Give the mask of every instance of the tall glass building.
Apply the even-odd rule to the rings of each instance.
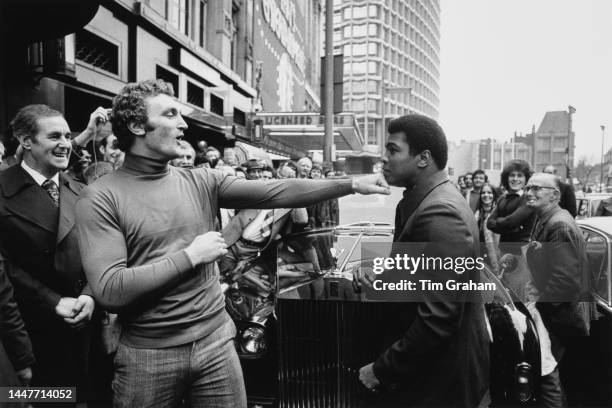
[[[334,42],[335,52],[344,54],[344,84],[343,111],[355,111],[362,134],[369,145],[380,145],[381,138],[384,133],[381,120],[384,116],[386,122],[391,118],[410,113],[418,113],[437,119],[439,102],[440,0],[334,0]]]

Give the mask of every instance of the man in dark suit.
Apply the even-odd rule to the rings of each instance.
[[[388,326],[394,337],[390,346],[383,351],[376,361],[360,368],[360,379],[367,388],[395,390],[397,395],[382,393],[376,406],[398,406],[431,407],[447,406],[476,408],[486,393],[489,373],[489,342],[482,303],[467,300],[465,293],[459,293],[453,298],[423,297],[421,302],[397,303],[397,313],[390,317]],[[401,243],[425,243],[426,249],[452,240],[452,247],[444,246],[436,249],[451,251],[437,256],[459,256],[477,258],[479,249],[478,232],[474,217],[466,201],[448,179],[444,170],[448,155],[446,138],[443,131],[435,121],[420,115],[408,115],[391,121],[388,127],[390,135],[387,141],[383,170],[384,177],[390,185],[405,187],[404,197],[397,206],[393,255],[399,254]],[[458,275],[453,270],[433,272],[443,279],[457,279]],[[478,280],[477,275],[470,278]]]
[[[0,174],[0,250],[7,260],[9,277],[15,289],[15,297],[32,341],[36,362],[33,368],[32,386],[84,386],[87,377],[90,331],[88,325],[94,309],[94,301],[84,276],[74,226],[74,205],[83,186],[61,173],[67,167],[71,149],[71,133],[63,115],[45,105],[30,105],[20,109],[11,124],[12,133],[19,141],[24,151],[22,162],[7,169]],[[76,397],[84,397],[84,388],[78,388]]]
[[[534,209],[537,217],[531,236],[531,242],[526,255],[534,286],[537,290],[537,308],[550,335],[552,351],[555,360],[560,364],[566,347],[574,338],[589,335],[590,304],[580,301],[588,299],[590,285],[585,241],[572,216],[558,204],[561,194],[558,179],[552,174],[536,173],[530,179],[525,189],[527,205]],[[565,406],[565,399],[559,377],[559,372],[557,368],[550,374],[542,377],[542,406]]]

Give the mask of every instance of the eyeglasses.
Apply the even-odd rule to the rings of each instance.
[[[538,186],[534,185],[528,185],[524,187],[524,192],[533,191],[535,194],[543,189],[551,189],[556,191],[560,191],[555,187]]]

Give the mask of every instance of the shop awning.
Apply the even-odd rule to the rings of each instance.
[[[309,112],[301,113],[282,112],[278,113],[261,112],[254,114],[253,120],[262,120],[264,133],[267,138],[292,146],[297,150],[304,152],[323,149],[324,133],[324,116],[319,114]],[[346,150],[361,151],[364,142],[353,113],[341,113],[334,115],[334,141],[337,150]]]

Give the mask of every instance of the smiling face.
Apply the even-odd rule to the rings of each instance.
[[[309,158],[305,157],[304,157],[299,160],[298,160],[297,164],[300,178],[307,178],[309,175],[312,168],[312,162]]]
[[[414,185],[419,177],[418,168],[417,164],[419,160],[419,154],[413,156],[410,152],[410,147],[406,141],[406,138],[403,132],[398,132],[390,135],[387,141],[385,155],[383,158],[383,174],[388,184],[400,187],[406,187]]]
[[[559,199],[560,193],[557,186],[554,175],[542,173],[537,173],[531,177],[528,184],[525,188],[525,194],[527,198],[526,205],[536,210],[537,213],[542,213],[556,205]]]
[[[494,197],[494,193],[492,188],[490,185],[486,185],[482,187],[480,195],[480,199],[483,205],[488,206],[493,203]]]
[[[180,105],[171,97],[165,94],[160,94],[155,96],[146,98],[145,103],[147,111],[147,121],[144,128],[135,132],[139,136],[132,147],[132,151],[143,156],[155,159],[164,160],[171,160],[182,155],[182,148],[180,141],[183,136],[187,126],[180,113]]]
[[[514,170],[509,173],[508,177],[508,181],[509,191],[513,192],[517,192],[523,189],[525,185],[526,181],[526,177],[524,173],[519,171]]]
[[[476,173],[473,177],[473,187],[478,190],[479,189],[486,183],[485,174],[481,173]]]
[[[24,159],[28,165],[39,172],[44,176],[48,178],[52,177],[58,172],[66,169],[68,165],[71,148],[71,133],[68,125],[65,119],[60,116],[54,116],[52,117],[45,117],[37,119],[37,133],[30,137],[25,137],[21,142],[23,147],[26,152]]]

